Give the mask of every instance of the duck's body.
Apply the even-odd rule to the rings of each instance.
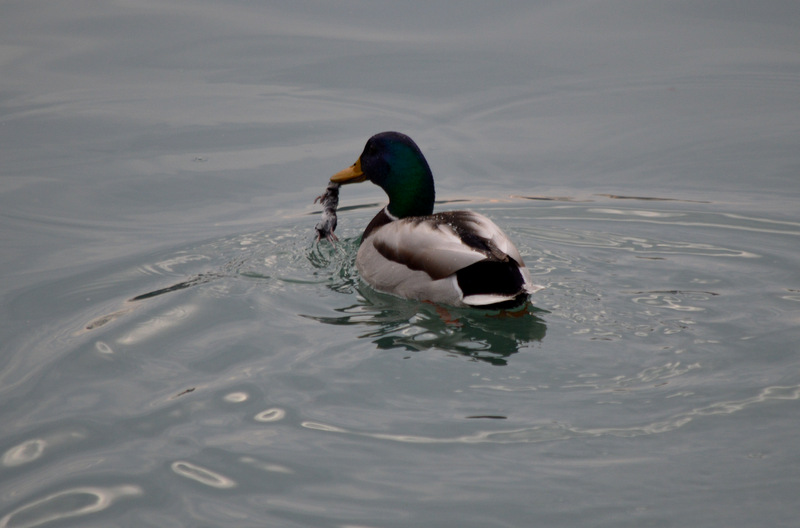
[[[471,211],[433,213],[434,191],[432,175],[421,151],[409,137],[396,132],[385,132],[371,137],[359,159],[353,166],[334,175],[331,180],[342,184],[369,180],[384,188],[391,202],[373,218],[363,234],[356,260],[357,267],[363,279],[375,289],[407,298],[459,306],[499,307],[518,304],[526,300],[529,294],[542,288],[532,284],[529,274],[517,249],[500,228],[485,216]]]

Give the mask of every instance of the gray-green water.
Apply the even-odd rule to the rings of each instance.
[[[66,2],[5,2],[0,11],[0,528],[67,526],[494,527],[539,526],[795,526],[798,518],[800,361],[800,216],[800,10],[794,1],[756,5],[604,2],[524,3],[373,3],[115,2]],[[504,315],[403,301],[362,286],[352,261],[360,232],[386,199],[369,184],[342,188],[337,246],[312,242],[319,209],[312,203],[332,173],[353,162],[369,135],[388,128],[410,133],[426,153],[437,179],[439,210],[470,208],[492,217],[516,241],[536,282],[546,286],[524,310]]]

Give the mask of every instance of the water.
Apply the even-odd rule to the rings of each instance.
[[[0,240],[0,527],[67,526],[461,526],[795,526],[798,513],[799,302],[800,42],[796,2],[771,2],[754,11],[735,4],[636,6],[614,1],[492,5],[299,3],[283,6],[239,2],[93,3],[73,0],[55,3],[5,2],[0,9]],[[415,137],[435,170],[439,210],[471,208],[489,216],[516,241],[540,291],[529,306],[505,316],[404,301],[372,291],[359,281],[353,260],[360,232],[385,200],[379,189],[368,184],[342,188],[337,246],[312,242],[320,209],[312,203],[330,175],[355,161],[368,135],[390,128]]]

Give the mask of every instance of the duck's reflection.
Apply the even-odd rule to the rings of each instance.
[[[365,329],[358,338],[371,340],[380,349],[388,350],[395,349],[418,351],[436,349],[469,357],[496,365],[506,365],[509,357],[530,343],[542,340],[546,333],[546,323],[535,314],[544,312],[527,303],[513,310],[484,311],[473,308],[457,308],[406,300],[377,292],[368,287],[359,287],[360,298],[358,303],[336,310],[343,315],[329,317],[307,316],[323,323],[337,325],[353,325]]]

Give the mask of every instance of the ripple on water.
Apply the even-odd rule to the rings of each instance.
[[[759,277],[758,268],[766,266],[769,245],[766,240],[777,245],[784,244],[800,233],[798,223],[728,213],[709,203],[708,208],[699,208],[693,203],[676,202],[674,208],[665,207],[660,202],[646,201],[659,207],[643,208],[639,202],[646,199],[630,197],[631,208],[580,204],[558,205],[540,208],[535,225],[517,225],[514,230],[524,235],[528,266],[539,274],[538,281],[548,283],[549,289],[538,294],[542,307],[551,312],[550,318],[560,318],[569,322],[569,329],[577,335],[585,335],[593,339],[617,340],[629,335],[640,337],[678,334],[688,330],[700,314],[726,306],[732,288],[743,291],[749,283],[733,284],[733,277]]]
[[[393,442],[421,444],[482,444],[486,443],[503,444],[532,443],[549,442],[582,437],[634,437],[667,433],[708,416],[733,414],[757,405],[783,400],[800,400],[800,386],[771,386],[762,390],[755,396],[739,400],[723,401],[677,413],[665,419],[636,425],[620,427],[583,427],[564,422],[551,422],[518,428],[485,430],[457,436],[427,436],[410,434],[377,432],[349,429],[329,424],[311,421],[307,421],[300,424],[306,428],[331,433],[366,437]]]
[[[0,528],[32,528],[56,521],[77,517],[99,512],[109,508],[118,500],[125,497],[135,497],[143,494],[142,488],[136,485],[126,484],[109,487],[77,487],[57,492],[20,506],[0,519]]]
[[[177,282],[135,295],[132,300],[139,302],[192,287],[212,288],[217,282],[241,279],[257,282],[263,294],[298,291],[295,295],[317,295],[321,288],[341,295],[342,303],[351,303],[339,309],[341,316],[307,315],[324,323],[365,325],[373,329],[366,334],[381,348],[402,348],[413,350],[439,347],[471,354],[477,349],[515,348],[543,337],[544,325],[539,325],[539,332],[500,344],[492,336],[493,330],[466,338],[451,326],[437,326],[443,319],[442,314],[417,313],[416,305],[408,310],[397,310],[398,299],[381,300],[379,294],[360,284],[353,260],[359,238],[343,236],[340,244],[313,243],[313,219],[305,225],[298,219],[290,225],[274,226],[267,231],[237,235],[161,256],[151,264],[139,264],[139,268],[152,275],[178,275]],[[600,282],[576,278],[576,274],[596,275],[608,272],[597,259],[597,253],[585,255],[573,253],[572,248],[590,248],[634,253],[637,258],[666,259],[679,256],[730,257],[752,257],[752,252],[692,241],[668,240],[571,227],[565,224],[571,221],[582,221],[597,226],[596,220],[623,217],[632,221],[656,221],[668,223],[686,219],[686,212],[637,208],[633,209],[601,207],[580,204],[539,210],[523,205],[503,204],[485,212],[498,218],[517,241],[525,254],[528,266],[539,283],[551,279],[551,291],[538,293],[533,302],[581,325],[575,332],[582,333],[588,329],[599,339],[616,337],[628,329],[616,329],[611,321],[625,321],[601,306],[605,293],[599,287]],[[633,290],[630,301],[649,309],[661,309],[682,312],[702,311],[712,291],[666,290]],[[119,343],[137,342],[170,328],[190,316],[196,307],[185,305],[153,317],[118,338]],[[119,319],[128,313],[130,306],[94,319],[85,329],[92,330]],[[206,269],[195,276],[180,276],[180,272],[206,264]],[[356,211],[362,218],[353,220],[365,224],[372,211]],[[536,227],[530,227],[530,215],[543,213]],[[680,332],[684,326],[670,323],[664,332]],[[558,219],[558,227],[542,225],[541,219]],[[107,354],[113,349],[98,342],[98,351]],[[643,322],[637,332],[650,333]],[[583,325],[592,320],[594,329]],[[471,327],[481,327],[470,319]]]
[[[249,397],[248,393],[244,392],[233,392],[226,394],[223,398],[226,402],[233,403],[241,403],[247,401]]]
[[[317,307],[314,313],[298,314],[327,325],[356,327],[354,339],[371,341],[377,349],[442,350],[503,365],[520,350],[546,338],[546,320],[561,319],[565,330],[597,340],[617,340],[627,337],[668,336],[684,332],[695,323],[689,318],[707,310],[721,296],[715,289],[720,278],[695,275],[680,289],[609,289],[609,279],[617,270],[616,254],[665,261],[664,266],[639,269],[645,279],[672,268],[670,259],[691,256],[703,264],[721,259],[752,258],[756,252],[716,244],[678,239],[676,231],[668,231],[672,236],[657,237],[640,233],[624,234],[599,221],[660,222],[664,225],[694,223],[715,229],[727,216],[706,214],[702,223],[680,211],[614,208],[577,205],[538,209],[506,204],[483,211],[496,218],[519,244],[530,270],[550,287],[534,296],[534,303],[548,310],[542,312],[530,306],[510,317],[418,304],[378,293],[360,283],[353,263],[359,237],[342,236],[340,244],[313,243],[313,220],[304,225],[301,218],[260,232],[233,235],[153,257],[152,263],[136,263],[140,281],[149,286],[104,316],[85,319],[84,332],[93,332],[124,319],[136,306],[146,312],[140,323],[93,342],[97,354],[114,355],[116,345],[129,345],[153,339],[197,315],[198,305],[186,302],[164,309],[156,300],[196,287],[211,292],[214,285],[227,280],[257,286],[258,296],[267,297],[278,291],[301,297],[316,297],[323,292],[335,292],[329,303]],[[685,364],[670,361],[661,367],[649,366],[638,374],[620,376],[604,383],[607,390],[619,390],[655,376],[676,376],[698,367],[691,360]],[[5,452],[9,463],[23,463],[41,455],[46,446],[33,440]],[[187,462],[173,463],[175,473],[206,482],[227,482],[224,477]],[[557,427],[541,426],[508,436],[516,438],[539,434],[548,439],[579,430],[561,424]],[[734,218],[751,231],[756,228],[792,231],[795,225],[769,224],[760,219]],[[284,418],[285,411],[273,407],[254,415],[256,421],[276,421]],[[244,401],[248,395],[230,392],[224,399],[233,403]],[[371,212],[360,211],[363,218],[353,221],[366,223]],[[556,225],[546,225],[545,219],[552,219]],[[109,280],[101,278],[98,283],[109,285]],[[226,296],[228,290],[219,290],[216,294]]]
[[[86,438],[87,433],[78,429],[70,428],[62,431],[51,430],[39,437],[29,439],[7,449],[0,460],[3,466],[8,467],[15,467],[30,463],[43,457],[47,451],[50,451],[57,447],[61,447]]]
[[[556,243],[569,247],[586,247],[604,249],[612,249],[635,253],[642,258],[653,258],[657,256],[663,258],[682,255],[690,256],[755,258],[759,256],[751,251],[723,247],[699,242],[679,241],[624,235],[587,229],[580,229],[561,226],[557,228],[526,228],[520,229],[532,238],[549,243]]]
[[[19,466],[28,463],[41,457],[44,452],[47,445],[46,439],[36,438],[21,443],[7,450],[2,457],[2,464],[7,467]]]
[[[213,488],[222,489],[227,489],[236,487],[237,483],[232,479],[221,474],[193,463],[186,461],[176,461],[171,464],[172,471],[181,476]]]
[[[280,421],[285,417],[286,413],[283,409],[275,408],[271,408],[266,410],[262,411],[255,415],[254,420],[261,422],[269,422]]]

